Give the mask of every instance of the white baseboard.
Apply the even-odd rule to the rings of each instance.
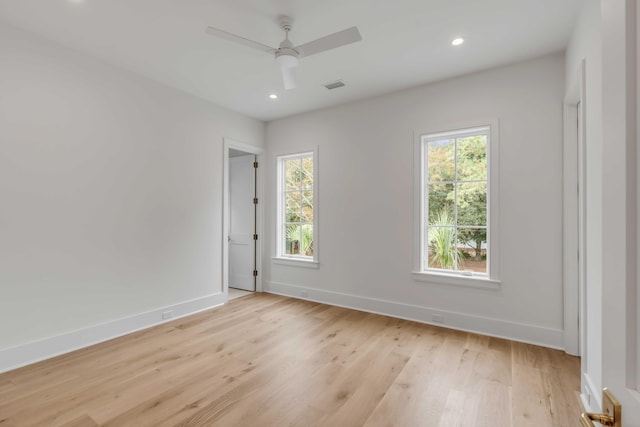
[[[602,393],[595,385],[592,379],[588,373],[582,373],[582,391],[580,397],[582,403],[584,407],[587,412],[600,413],[602,406]]]
[[[557,349],[563,349],[563,331],[559,329],[554,329],[491,318],[478,316],[426,307],[335,292],[275,282],[267,282],[266,292],[338,306],[347,308],[409,320],[432,325],[485,335]],[[432,320],[434,314],[442,316],[443,322],[436,322]]]
[[[21,345],[0,350],[0,373],[18,368],[105,341],[186,316],[224,304],[227,296],[223,293],[219,293],[192,300],[160,308],[81,329]],[[162,320],[162,312],[172,311],[172,318]]]

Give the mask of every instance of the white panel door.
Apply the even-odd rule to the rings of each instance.
[[[255,211],[253,201],[255,193],[255,174],[253,164],[255,158],[254,154],[229,158],[229,191],[230,213],[230,232],[228,240],[229,248],[229,287],[251,291],[255,291],[255,281],[253,276],[255,247],[253,237],[255,226]]]
[[[603,136],[603,239],[602,337],[603,387],[608,387],[622,404],[622,426],[627,427],[640,427],[640,331],[638,315],[639,302],[638,281],[638,198],[637,115],[636,32],[638,19],[635,0],[608,0],[602,2],[602,39],[603,65],[602,70],[603,112],[602,116]]]

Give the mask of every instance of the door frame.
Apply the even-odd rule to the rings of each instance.
[[[262,276],[263,278],[262,261],[262,255],[264,251],[264,188],[263,184],[264,180],[264,149],[226,137],[224,137],[223,150],[223,209],[222,216],[223,220],[222,229],[222,275],[223,293],[228,300],[229,282],[229,261],[228,238],[230,230],[230,190],[229,167],[229,151],[233,149],[255,155],[259,166],[256,171],[256,191],[258,202],[256,213],[256,234],[258,234],[258,243],[256,246],[256,269],[258,273],[256,280],[255,292],[263,292]]]
[[[580,228],[578,218],[586,213],[585,199],[586,193],[586,112],[587,108],[586,97],[586,63],[584,59],[576,71],[568,88],[564,103],[563,114],[564,135],[563,142],[563,309],[564,317],[563,340],[565,352],[582,357],[583,367],[586,362],[585,346],[586,342],[586,316],[582,316],[586,308],[586,265],[584,261],[586,256],[586,231],[584,217]],[[580,122],[581,129],[577,128]]]

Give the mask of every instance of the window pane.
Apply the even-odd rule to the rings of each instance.
[[[285,160],[285,190],[299,190],[300,188],[301,177],[300,162],[300,158]]]
[[[478,183],[467,183],[457,184],[457,225],[474,226],[486,226],[487,210],[487,185],[483,182]]]
[[[314,191],[314,155],[309,153],[299,155],[278,157],[278,174],[279,178],[278,209],[277,216],[280,223],[280,234],[278,238],[278,254],[296,257],[314,257],[314,228],[313,224],[315,220]]]
[[[314,214],[313,211],[313,192],[309,191],[303,191],[302,194],[302,215],[301,222],[312,222]]]
[[[428,229],[428,247],[426,252],[428,253],[428,268],[435,268],[451,270],[456,269],[456,248],[454,243],[455,239],[455,227],[438,227],[430,226]]]
[[[457,178],[459,181],[466,180],[487,180],[487,175],[486,148],[487,138],[485,134],[458,139],[457,146]]]
[[[428,182],[432,182],[453,181],[455,178],[455,164],[454,157],[455,139],[446,139],[444,140],[428,142],[427,147],[427,156],[428,174],[427,178]]]
[[[489,126],[439,134],[426,135],[422,137],[424,160],[422,196],[425,209],[422,268],[448,270],[487,274],[488,204],[488,174]]]
[[[486,229],[482,228],[458,228],[458,239],[459,243],[458,248],[463,270],[471,271],[481,273],[487,273],[487,240]]]
[[[300,255],[301,240],[300,233],[301,230],[299,225],[286,225],[286,234],[285,253],[289,255]]]
[[[286,222],[300,222],[301,192],[286,192],[285,195],[285,213],[284,217]]]
[[[313,256],[313,224],[303,224],[301,232],[301,255],[308,256]]]
[[[313,190],[313,157],[306,157],[302,159],[302,168],[301,185],[303,190]]]
[[[454,225],[454,184],[432,184],[427,186],[428,192],[428,223],[432,225]]]

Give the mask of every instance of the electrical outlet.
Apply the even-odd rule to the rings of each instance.
[[[165,320],[173,317],[173,311],[171,310],[166,311],[162,312],[162,319]]]
[[[302,297],[307,298],[308,296],[308,291],[302,291],[301,294]]]
[[[438,323],[444,323],[444,319],[442,314],[437,313],[433,313],[432,316],[432,321]]]

